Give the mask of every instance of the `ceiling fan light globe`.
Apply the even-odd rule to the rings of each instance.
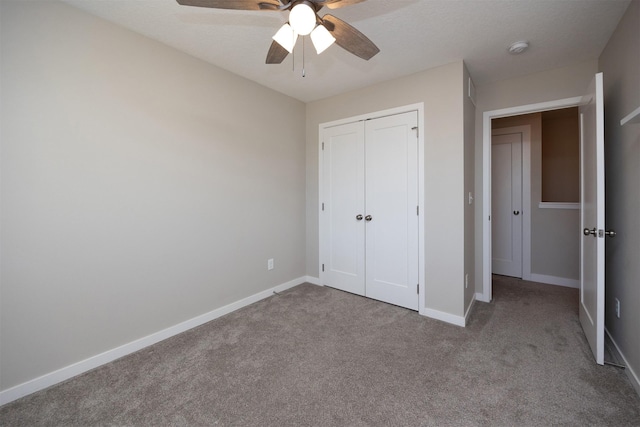
[[[288,24],[284,24],[272,38],[285,49],[291,54],[296,43],[298,35],[295,32],[291,26],[287,23]]]
[[[305,2],[301,2],[293,7],[294,8],[290,11],[289,22],[294,31],[298,34],[304,36],[310,34],[316,25],[316,16],[315,12],[311,6]]]
[[[336,40],[334,36],[322,25],[319,25],[311,32],[310,37],[317,52],[317,54],[320,54],[333,44]]]

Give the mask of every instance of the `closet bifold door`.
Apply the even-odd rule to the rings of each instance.
[[[419,282],[418,241],[418,151],[417,112],[414,111],[365,121],[365,192],[366,214],[371,220],[366,222],[365,241],[366,266],[365,277],[365,296],[418,311],[418,301],[417,286]]]
[[[322,136],[322,177],[321,245],[322,281],[324,285],[418,311],[419,256],[418,225],[418,152],[417,111],[409,112],[324,128]]]
[[[325,285],[360,295],[365,295],[365,242],[364,161],[364,122],[361,121],[327,128],[323,130],[323,195],[324,210],[321,212],[323,249],[322,262],[324,266],[323,281]]]

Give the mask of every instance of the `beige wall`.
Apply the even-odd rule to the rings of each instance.
[[[615,238],[606,240],[606,291],[605,324],[608,331],[626,358],[628,365],[627,373],[635,372],[635,386],[640,394],[640,309],[640,239],[640,148],[640,123],[619,126],[621,119],[640,106],[640,0],[633,0],[599,59],[599,68],[603,72],[605,107],[605,142],[606,228],[615,230],[618,234]],[[615,317],[614,297],[621,301],[621,318]]]
[[[521,77],[488,84],[477,87],[476,129],[475,174],[476,203],[475,207],[476,259],[475,265],[476,275],[476,292],[482,292],[483,265],[482,261],[483,225],[483,161],[482,157],[483,135],[483,116],[484,112],[574,97],[582,96],[591,80],[597,71],[597,60],[574,64],[567,67],[537,73]]]
[[[318,271],[318,134],[319,124],[416,103],[424,102],[425,176],[425,250],[426,290],[425,295],[427,308],[456,316],[464,315],[464,207],[464,155],[463,90],[464,63],[458,62],[377,85],[307,104],[307,274],[318,277]]]
[[[579,210],[567,209],[556,209],[540,208],[542,185],[541,187],[542,113],[534,113],[492,120],[492,126],[497,129],[516,126],[529,125],[531,129],[531,186],[530,190],[531,208],[531,274],[546,276],[563,279],[579,280],[580,242],[579,227],[580,223]],[[545,278],[537,277],[538,282]]]
[[[0,386],[3,390],[304,275],[305,187],[304,104],[212,66],[170,48],[57,2],[1,1],[1,86],[2,128],[1,191],[2,196]],[[276,269],[267,273],[266,258],[275,258]],[[288,126],[282,126],[282,117],[288,117]]]

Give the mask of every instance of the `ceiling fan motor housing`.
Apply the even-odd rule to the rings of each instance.
[[[302,35],[308,35],[315,27],[318,19],[317,14],[317,9],[314,4],[307,0],[302,0],[300,1],[294,2],[289,15],[289,23],[297,34]]]

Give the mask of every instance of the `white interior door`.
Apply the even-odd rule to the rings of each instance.
[[[365,295],[365,259],[364,255],[365,223],[363,219],[365,211],[364,196],[364,126],[362,121],[324,129],[323,136],[323,210],[321,217],[322,224],[323,278],[326,284],[339,289],[361,295]]]
[[[597,363],[604,364],[604,301],[605,297],[604,280],[605,218],[604,213],[605,205],[604,182],[604,117],[603,94],[603,75],[599,72],[592,81],[580,107],[581,143],[581,229],[583,230],[581,246],[581,270],[579,316],[584,331]]]
[[[366,217],[366,296],[372,298],[408,308],[418,310],[418,194],[418,153],[417,112],[411,112],[365,121]]]
[[[497,274],[522,278],[522,235],[522,133],[512,133],[510,134],[492,135],[491,186],[492,201],[491,206],[492,236],[492,273]]]

